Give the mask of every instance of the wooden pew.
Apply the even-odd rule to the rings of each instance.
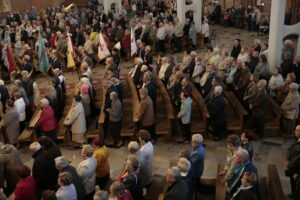
[[[189,83],[192,89],[192,100],[193,98],[192,107],[191,117],[192,123],[190,124],[192,124],[191,128],[192,132],[197,133],[203,133],[206,131],[207,123],[207,117],[208,111],[204,101],[200,93],[195,86],[194,83],[191,82]]]
[[[283,111],[280,106],[276,103],[272,97],[268,96],[268,98],[266,104],[266,111],[267,113],[265,117],[266,125],[265,123],[265,128],[268,129],[279,129],[280,125],[280,122],[281,116],[283,113]]]
[[[41,112],[41,111],[40,107],[37,107],[35,112],[32,118],[29,123],[28,127],[24,129],[20,135],[18,136],[18,140],[19,142],[30,141],[32,142],[37,140],[36,127],[37,127]]]
[[[106,90],[103,83],[102,84],[102,102],[100,110],[100,113],[98,121],[99,136],[103,138],[104,138],[104,131],[105,115],[104,109],[105,103],[105,96]]]
[[[132,79],[128,76],[126,79],[126,85],[123,85],[123,91],[129,91],[127,92],[123,92],[124,95],[123,100],[123,107],[122,105],[123,110],[122,112],[123,116],[122,127],[121,136],[136,136],[137,134],[137,123],[135,122],[134,121],[137,116],[139,109],[139,99],[138,94],[136,88]],[[128,118],[125,117],[124,114],[130,114],[131,112],[132,119]],[[126,93],[130,96],[125,97]],[[133,106],[129,106],[130,103]]]
[[[224,90],[223,89],[224,93],[226,107],[227,121],[227,128],[228,130],[237,131],[241,131],[243,128],[244,120],[244,116],[248,114],[248,113],[244,108],[236,96],[232,91]]]
[[[267,177],[262,177],[260,178],[259,178],[258,182],[260,194],[260,199],[263,200],[272,200],[270,192],[268,185],[268,182]]]
[[[225,165],[222,163],[218,163],[217,174],[216,185],[216,189],[215,200],[225,200],[226,195],[225,191],[225,187],[224,182],[225,176],[221,176],[219,175],[224,169]]]
[[[268,167],[268,185],[270,190],[271,198],[273,200],[285,200],[287,199],[283,192],[281,183],[277,169],[276,165],[272,164],[269,164]]]
[[[163,83],[157,76],[154,72],[153,75],[153,77],[157,86],[157,92],[156,90],[157,95],[156,109],[156,122],[161,121],[162,116],[163,118],[167,117],[167,125],[162,123],[163,127],[157,127],[156,134],[168,134],[171,136],[173,132],[173,126],[174,120],[175,118],[173,109],[169,95]],[[165,108],[167,112],[165,113],[164,111],[163,113],[160,111],[164,110],[163,107]]]

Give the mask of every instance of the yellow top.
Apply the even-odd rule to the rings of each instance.
[[[108,175],[110,172],[110,168],[108,159],[109,153],[108,148],[106,146],[102,146],[94,152],[94,157],[95,157],[97,161],[96,176],[97,177],[102,177]]]

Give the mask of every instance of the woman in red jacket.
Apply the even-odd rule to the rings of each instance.
[[[122,45],[122,49],[124,52],[126,59],[129,59],[131,48],[131,39],[130,32],[127,28],[125,31],[125,35],[124,33],[121,44]]]
[[[31,172],[30,168],[24,165],[18,165],[16,168],[16,172],[18,176],[19,176],[21,180],[20,181],[17,185],[15,191],[15,196],[14,200],[38,200],[36,188],[36,183],[34,178],[30,175],[31,173]]]
[[[49,101],[45,98],[41,100],[41,108],[42,110],[39,121],[39,125],[41,128],[43,133],[42,134],[49,137],[54,141],[56,141],[57,122],[53,108],[49,105]]]

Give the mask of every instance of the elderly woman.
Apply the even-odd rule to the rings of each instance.
[[[181,172],[181,177],[186,183],[188,187],[189,192],[188,193],[188,198],[186,199],[195,200],[196,195],[195,190],[196,192],[196,186],[194,181],[191,176],[190,178],[188,175],[188,174],[191,167],[191,163],[187,158],[183,157],[182,157],[178,159],[177,167],[179,168]]]
[[[120,140],[121,125],[122,113],[122,105],[118,97],[118,94],[115,92],[111,92],[110,94],[111,104],[111,108],[107,108],[106,110],[109,114],[109,123],[108,134],[113,137],[114,141],[114,142],[113,146],[117,148],[121,147],[123,144]]]
[[[72,177],[72,182],[74,185],[76,190],[77,196],[77,200],[81,200],[85,199],[86,195],[85,188],[80,178],[77,173],[76,169],[71,165],[70,165],[68,160],[66,157],[62,156],[55,158],[55,165],[60,174],[66,172],[70,173]]]
[[[134,200],[141,200],[143,199],[143,195],[141,183],[140,170],[140,163],[137,157],[133,155],[129,155],[127,158],[125,165],[125,170],[121,175],[119,178],[120,182],[124,183],[125,189],[128,189],[132,195]]]
[[[40,115],[40,118],[38,123],[41,128],[42,132],[42,136],[43,135],[50,137],[53,141],[56,141],[57,125],[57,121],[53,108],[49,105],[49,101],[45,98],[44,97],[41,101],[41,107],[42,111]]]
[[[209,64],[210,60],[213,55],[213,48],[211,47],[207,47],[207,52],[204,57],[204,62],[206,65]]]
[[[38,200],[36,185],[36,182],[34,178],[30,175],[31,173],[31,172],[30,168],[25,165],[18,165],[15,170],[19,178],[21,179],[19,183],[18,183],[14,192],[15,196],[14,200]]]
[[[256,67],[254,71],[254,75],[255,73],[259,78],[260,79],[267,79],[269,75],[269,65],[267,59],[265,55],[260,55],[259,58],[259,62]]]
[[[212,54],[212,56],[209,61],[208,64],[213,65],[215,67],[219,65],[221,61],[221,58],[219,54],[220,51],[219,48],[214,48]]]
[[[81,154],[82,154],[83,161],[79,163],[76,170],[85,188],[87,196],[87,199],[92,199],[95,190],[96,176],[95,174],[97,166],[97,161],[95,157],[93,156],[94,150],[94,148],[90,145],[83,145]]]
[[[55,116],[58,117],[59,110],[58,103],[57,94],[55,89],[52,85],[48,85],[47,89],[47,93],[46,98],[48,101],[50,106],[51,106],[55,113]]]
[[[245,104],[246,105],[248,105],[245,107],[249,107],[249,103],[250,105],[253,101],[255,96],[256,96],[257,90],[257,76],[255,74],[251,74],[250,77],[250,82],[245,91],[244,95],[243,100]]]
[[[190,195],[188,186],[185,181],[181,177],[181,173],[179,168],[177,167],[173,167],[169,169],[168,169],[166,173],[166,181],[168,184],[168,188],[166,194],[165,192],[165,196],[164,200],[185,199],[189,199],[188,196]]]
[[[139,133],[139,140],[142,146],[141,146],[140,150],[141,164],[141,177],[142,187],[146,187],[150,185],[152,181],[152,174],[153,154],[153,146],[151,142],[151,136],[148,131],[144,130],[140,130]]]
[[[250,77],[249,64],[248,62],[243,62],[242,67],[242,69],[238,79],[238,82],[236,84],[235,89],[240,100],[241,99],[242,99],[246,90],[248,85],[249,85],[250,81]]]
[[[283,127],[285,132],[291,135],[292,135],[295,128],[295,122],[298,116],[299,112],[299,108],[300,98],[298,90],[298,84],[294,83],[291,83],[289,86],[289,92],[287,96],[281,106],[281,107],[283,111]]]
[[[58,185],[61,187],[57,190],[56,194],[57,200],[77,200],[77,195],[75,187],[73,183],[72,182],[72,176],[71,174],[67,172],[64,172],[60,174],[58,180]]]
[[[279,86],[277,89],[276,102],[280,105],[281,105],[287,96],[289,92],[289,85],[296,80],[296,77],[294,73],[288,73],[286,78],[283,84],[284,85]]]
[[[18,141],[17,139],[20,133],[19,115],[15,107],[14,106],[14,102],[11,100],[7,100],[6,103],[6,112],[4,116],[3,121],[2,127],[4,132],[4,136],[7,143],[17,146],[19,146]]]
[[[241,148],[246,149],[248,151],[249,155],[250,161],[252,161],[253,153],[253,141],[252,143],[253,136],[253,132],[250,130],[244,130],[242,133],[240,138],[241,142]]]
[[[109,157],[109,151],[107,147],[105,146],[104,139],[99,137],[97,137],[93,139],[93,146],[95,147],[94,156],[96,160],[97,164],[96,171],[96,185],[97,185],[101,188],[99,189],[104,189],[105,187],[108,183],[110,179],[110,167],[108,159]]]
[[[241,51],[237,59],[237,60],[241,60],[243,62],[249,62],[250,58],[249,60],[249,54],[248,56],[247,49],[243,47],[242,46]]]
[[[14,93],[14,95],[15,102],[14,103],[14,107],[16,110],[18,114],[19,119],[18,119],[20,127],[20,131],[22,132],[25,128],[26,124],[25,119],[26,121],[26,112],[25,114],[26,105],[24,101],[19,92],[18,92]]]
[[[86,142],[85,133],[87,129],[86,126],[85,115],[83,106],[81,102],[81,97],[77,95],[76,97],[75,95],[73,102],[72,107],[69,112],[64,122],[64,125],[69,125],[71,126],[72,136],[72,141],[79,144],[82,144]]]
[[[273,74],[270,79],[268,84],[269,92],[271,97],[275,98],[277,94],[277,89],[284,84],[283,78],[281,74],[280,73],[280,69],[278,68],[274,68],[272,71]]]
[[[113,197],[117,200],[134,200],[131,193],[130,192],[130,191],[125,189],[125,185],[122,183],[118,182],[114,182],[110,187],[110,192]]]
[[[234,59],[233,57],[227,57],[229,56],[225,57],[223,61],[222,60],[218,66],[217,65],[216,72],[217,76],[222,80],[225,80],[225,73],[230,66],[231,66]],[[226,53],[228,54],[227,51]]]
[[[190,143],[189,142],[191,138],[190,122],[191,110],[192,104],[192,100],[187,91],[185,91],[181,93],[181,106],[180,111],[177,116],[180,120],[180,123],[182,127],[184,138],[186,143]]]
[[[86,123],[87,125],[86,126],[88,127],[88,121],[90,120],[88,120],[91,114],[91,100],[89,94],[89,86],[85,84],[84,83],[81,87],[81,92],[80,90],[81,96],[81,102],[83,106],[85,115]]]

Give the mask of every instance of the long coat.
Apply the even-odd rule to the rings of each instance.
[[[225,124],[226,116],[225,109],[225,105],[224,96],[222,94],[213,98],[211,102],[208,103],[207,108],[212,119],[216,124]]]
[[[95,173],[97,165],[96,158],[93,156],[79,163],[76,170],[85,188],[87,194],[89,194],[95,190],[95,185],[96,177]]]
[[[69,112],[64,123],[68,125],[71,125],[72,133],[85,133],[87,129],[86,130],[86,125],[84,109],[83,106],[81,102],[76,103],[78,104],[72,106],[72,108]]]
[[[145,98],[141,100],[140,104],[140,108],[138,114],[138,118],[142,126],[150,126],[154,125],[155,121],[154,111],[153,104],[153,103],[150,97],[148,96],[145,97]]]
[[[19,121],[19,117],[18,113],[15,108],[13,108],[7,112],[4,116],[3,123],[4,132],[8,140],[8,143],[11,144],[17,144],[17,137],[18,137],[20,132]]]

